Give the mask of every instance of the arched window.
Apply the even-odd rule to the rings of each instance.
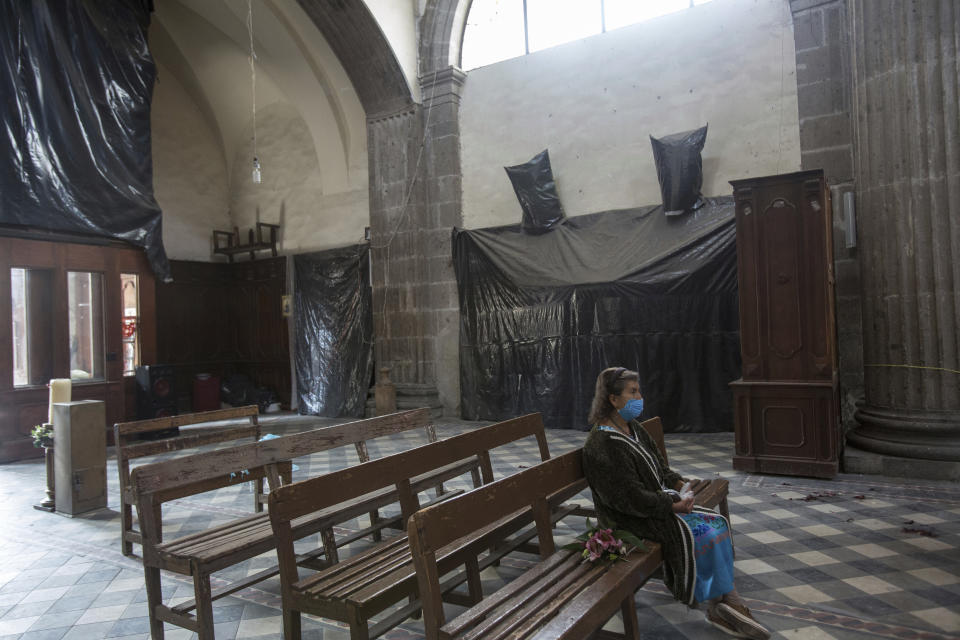
[[[541,50],[706,3],[712,0],[473,0],[465,29],[462,54],[462,68],[468,70]]]

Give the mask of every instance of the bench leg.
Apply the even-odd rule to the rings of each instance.
[[[369,630],[367,621],[359,617],[358,612],[353,608],[350,613],[350,619],[349,623],[350,629],[350,636],[351,640],[369,640]]]
[[[482,481],[480,473],[478,469],[475,467],[471,469],[471,478],[473,483],[473,487],[476,488],[480,487],[482,485]]]
[[[477,558],[471,555],[465,562],[465,568],[467,576],[467,585],[469,594],[473,604],[477,604],[483,599],[482,584],[479,566]]]
[[[264,483],[263,478],[259,478],[253,482],[253,490],[254,509],[256,513],[262,512],[264,507],[263,503],[260,498],[264,495],[263,490]]]
[[[151,635],[152,640],[163,640],[164,636],[164,631],[163,622],[156,617],[156,608],[162,604],[161,577],[159,568],[145,566],[145,584],[147,593],[148,607]]]
[[[288,609],[284,606],[283,613],[283,627],[285,640],[301,640],[301,616],[299,611]]]
[[[724,496],[720,502],[718,506],[718,511],[726,518],[729,524],[730,518],[729,513],[727,496]]]
[[[331,565],[336,564],[339,560],[335,537],[332,529],[324,529],[321,533],[322,543],[325,551],[326,559]]]
[[[733,546],[733,537],[732,524],[730,520],[727,496],[725,495],[720,502],[718,506],[718,510],[727,521],[730,532],[730,537],[734,558],[736,558],[736,549],[734,544]]]
[[[199,640],[214,640],[214,626],[212,606],[211,589],[210,578],[209,574],[198,574],[194,572],[194,585],[196,608],[196,617],[198,628],[197,634]]]
[[[631,640],[641,640],[639,625],[633,593],[621,603],[621,612],[623,620],[624,633],[624,637]]]
[[[131,556],[133,552],[132,543],[126,537],[127,532],[132,531],[132,506],[124,503],[121,506],[121,551],[124,556]]]
[[[369,514],[371,526],[375,526],[379,523],[381,519],[378,510],[372,510]],[[382,533],[380,529],[374,531],[372,535],[372,539],[374,542],[378,542],[382,541]]]

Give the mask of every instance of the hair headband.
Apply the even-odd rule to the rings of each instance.
[[[622,375],[626,371],[626,367],[619,367],[615,369],[613,374],[608,383],[607,382],[608,389],[612,389],[614,384]]]

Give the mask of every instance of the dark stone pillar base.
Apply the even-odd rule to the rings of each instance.
[[[429,407],[434,418],[438,418],[443,415],[444,409],[436,386],[427,384],[395,383],[396,393],[396,405],[398,412],[423,407]],[[371,417],[376,416],[375,387],[371,387],[368,396],[365,413],[365,417]]]
[[[883,409],[860,404],[854,416],[859,425],[847,434],[847,442],[860,450],[886,456],[915,459],[922,461],[944,461],[954,463],[960,462],[960,411],[942,411],[926,412],[906,410]]]
[[[940,460],[930,460],[892,456],[865,451],[849,444],[845,448],[843,455],[843,467],[844,473],[852,473],[910,478],[920,480],[942,480],[960,482],[960,463]]]

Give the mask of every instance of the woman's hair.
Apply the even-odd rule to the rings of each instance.
[[[609,395],[619,395],[629,381],[639,382],[639,376],[637,372],[621,367],[612,367],[603,370],[597,378],[594,397],[591,406],[587,422],[591,425],[598,424],[614,411],[614,407],[609,399]]]

